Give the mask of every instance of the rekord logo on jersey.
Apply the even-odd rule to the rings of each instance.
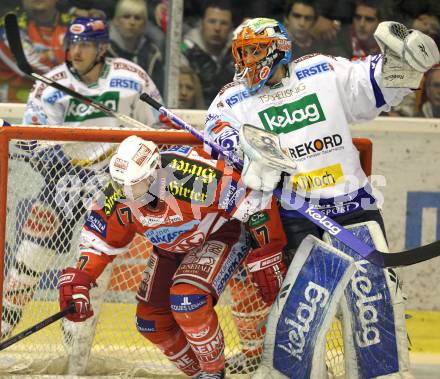
[[[279,134],[291,132],[308,126],[326,120],[323,110],[316,94],[313,94],[302,97],[300,100],[279,106],[274,106],[259,112],[258,114],[263,125],[266,130]]]
[[[289,153],[292,158],[297,159],[309,157],[319,155],[322,153],[327,153],[335,150],[342,145],[343,141],[342,136],[338,134],[334,134],[329,136],[325,136],[321,138],[317,138],[295,146],[288,148]]]
[[[80,122],[88,119],[92,119],[104,117],[107,117],[107,115],[101,111],[96,109],[89,105],[85,104],[81,101],[75,98],[71,98],[66,112],[64,122]],[[108,108],[114,111],[118,111],[119,99],[119,92],[113,91],[109,91],[97,96],[89,96],[94,102],[102,104]]]

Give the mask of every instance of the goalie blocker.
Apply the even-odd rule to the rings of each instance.
[[[391,271],[382,269],[361,258],[332,236],[324,234],[324,242],[311,235],[307,236],[300,245],[290,266],[285,280],[268,319],[262,363],[254,378],[293,378],[297,379],[324,378],[328,375],[325,363],[326,334],[335,316],[342,316],[345,366],[345,377],[352,379],[367,378],[410,378],[407,339],[404,316],[403,299],[396,275]],[[383,250],[388,249],[380,226],[375,222],[370,221],[349,226],[350,231],[367,243]]]

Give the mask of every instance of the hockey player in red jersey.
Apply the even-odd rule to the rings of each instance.
[[[132,136],[122,142],[110,163],[111,180],[98,204],[89,213],[81,234],[80,255],[76,266],[65,269],[60,277],[59,284],[61,309],[74,302],[77,312],[67,317],[73,321],[83,321],[93,314],[90,304],[89,291],[107,264],[120,254],[126,252],[130,243],[136,234],[144,235],[153,245],[153,251],[148,260],[137,295],[136,327],[141,334],[161,349],[171,362],[187,375],[202,378],[224,378],[224,340],[217,316],[213,308],[229,280],[246,256],[246,243],[239,238],[248,238],[241,231],[241,223],[248,221],[251,214],[264,212],[263,222],[258,224],[258,231],[250,230],[252,235],[264,236],[253,242],[255,247],[246,259],[252,267],[253,278],[264,297],[275,299],[285,273],[285,267],[282,260],[282,250],[286,242],[274,200],[261,192],[248,190],[240,181],[240,174],[222,161],[214,160],[200,148],[178,147],[160,152],[154,143]]]

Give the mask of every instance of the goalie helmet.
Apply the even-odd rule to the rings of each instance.
[[[246,79],[248,90],[252,93],[258,92],[281,64],[288,64],[292,58],[291,42],[283,25],[274,19],[264,18],[254,18],[244,22],[233,32],[232,51],[235,62],[236,72],[234,79],[237,80]]]
[[[136,136],[130,136],[121,142],[115,155],[111,158],[109,166],[111,176],[114,182],[122,187],[125,196],[129,199],[136,200],[144,196],[149,189],[156,177],[160,162],[160,155],[158,147],[155,143],[148,141]]]
[[[107,23],[101,19],[85,17],[78,17],[72,21],[69,25],[68,29],[65,36],[65,43],[67,47],[71,43],[82,41],[91,41],[97,44],[109,42],[109,31]]]

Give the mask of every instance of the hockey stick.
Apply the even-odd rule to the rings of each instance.
[[[372,263],[380,267],[396,267],[407,266],[421,262],[440,256],[440,241],[406,251],[391,253],[385,253],[375,249],[356,237],[349,231],[339,224],[321,212],[312,205],[292,191],[283,191],[278,187],[273,193],[280,201],[285,209],[295,210],[323,230],[334,236],[347,246]],[[206,139],[199,131],[153,99],[149,95],[145,93],[141,95],[141,100],[146,102],[154,108],[174,122],[175,124],[188,131],[201,141],[207,144],[217,153],[221,154],[230,160],[240,168],[243,168],[243,163],[239,157],[229,151],[225,151],[220,145]],[[291,205],[297,203],[303,204],[297,208]],[[296,201],[297,198],[302,201]]]
[[[6,34],[10,49],[16,60],[18,68],[29,77],[34,80],[38,80],[43,82],[47,85],[62,91],[67,94],[104,113],[108,115],[116,118],[122,122],[126,123],[138,128],[150,130],[156,130],[128,116],[115,111],[71,89],[60,84],[49,78],[34,72],[32,68],[28,62],[24,52],[20,37],[20,32],[16,15],[11,13],[9,13],[4,17]]]
[[[14,336],[0,343],[0,351],[5,349],[12,345],[42,329],[60,319],[71,313],[75,313],[75,304],[71,303],[69,307],[62,310],[54,314],[38,323],[34,325]]]

